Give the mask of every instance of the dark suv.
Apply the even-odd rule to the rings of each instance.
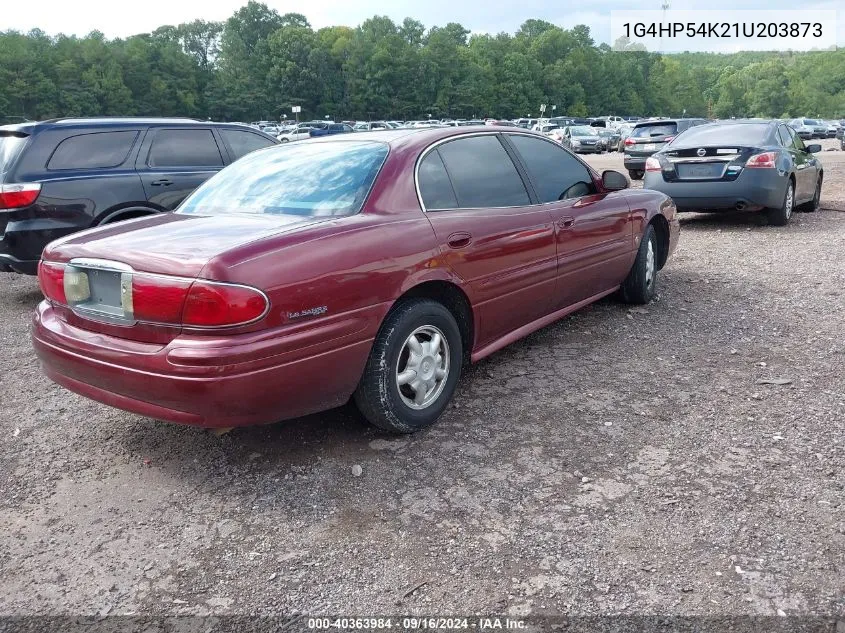
[[[171,210],[199,185],[226,165],[254,150],[278,143],[276,139],[244,125],[204,122],[191,119],[64,119],[0,126],[0,271],[35,274],[43,247],[54,239],[93,226]]]
[[[676,136],[688,128],[709,122],[705,119],[684,118],[680,119],[668,119],[641,121],[634,126],[630,134],[624,141],[624,165],[632,179],[638,180],[643,178],[646,159],[662,148]]]

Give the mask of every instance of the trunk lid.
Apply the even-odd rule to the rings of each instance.
[[[205,216],[174,213],[167,213],[137,219],[80,232],[51,244],[44,250],[44,259],[64,262],[76,258],[90,258],[108,260],[127,265],[136,271],[195,278],[212,258],[243,245],[278,234],[294,231],[332,218],[285,215],[225,215]]]
[[[174,289],[181,297],[211,260],[225,254],[231,256],[236,248],[282,233],[288,233],[333,218],[283,215],[252,216],[244,215],[201,216],[168,213],[128,221],[77,233],[48,245],[43,254],[44,261],[64,263],[64,291],[70,307],[58,304],[57,312],[63,320],[76,327],[129,340],[165,345],[182,331],[181,325],[147,322],[137,315],[139,284],[157,296],[167,297],[167,289]],[[173,309],[181,315],[181,305],[174,300]]]
[[[720,145],[670,148],[656,155],[661,164],[663,179],[668,182],[721,180],[728,181],[735,180],[744,168],[746,162],[750,156],[765,151],[765,149],[727,144]]]

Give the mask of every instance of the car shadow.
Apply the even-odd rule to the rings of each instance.
[[[682,229],[714,228],[731,227],[768,227],[768,221],[765,215],[761,212],[737,211],[730,211],[726,212],[702,213],[696,212],[679,214]]]
[[[33,289],[29,288],[21,289],[14,293],[13,300],[16,305],[33,307],[33,310],[43,298],[41,291],[37,288]]]
[[[221,434],[212,429],[168,423],[130,414],[115,431],[111,439],[143,463],[152,465],[182,480],[204,480],[219,467],[229,471],[249,465],[250,469],[272,471],[277,474],[299,466],[313,465],[315,456],[325,459],[369,452],[368,444],[375,439],[396,437],[369,426],[351,402],[343,406],[312,415],[257,426],[239,427]],[[209,468],[185,467],[191,464],[203,464]]]

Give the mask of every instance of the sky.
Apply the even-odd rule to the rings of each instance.
[[[337,25],[355,26],[372,15],[386,15],[398,22],[407,17],[416,18],[428,27],[456,21],[475,33],[515,32],[524,20],[531,18],[543,19],[566,29],[581,23],[589,26],[596,42],[610,42],[610,10],[660,9],[662,0],[593,0],[586,2],[535,0],[315,0],[264,0],[266,4],[280,13],[295,12],[303,13],[315,28]],[[34,5],[24,2],[7,2],[0,13],[0,30],[12,29],[22,31],[39,28],[49,34],[83,35],[97,29],[110,38],[149,32],[165,24],[176,24],[200,18],[208,20],[224,20],[245,4],[247,0],[145,0],[141,2],[115,2],[111,0],[42,0]],[[706,9],[798,9],[795,0],[707,0]],[[814,9],[840,9],[839,0],[811,0],[800,4],[799,16],[810,20]],[[672,0],[668,15],[674,10],[705,8],[699,0]],[[837,44],[845,47],[845,8],[838,15]]]

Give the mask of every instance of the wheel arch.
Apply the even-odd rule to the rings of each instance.
[[[657,259],[658,270],[662,269],[668,259],[670,242],[670,230],[668,221],[662,213],[658,213],[650,220],[648,226],[654,227],[657,239],[658,253],[658,261]]]
[[[474,312],[469,298],[461,287],[452,281],[441,279],[429,279],[418,283],[407,289],[397,299],[387,314],[389,315],[392,310],[404,300],[418,298],[434,300],[444,305],[454,316],[461,334],[462,340],[464,362],[468,363],[473,349],[475,329]]]
[[[111,209],[99,215],[94,221],[92,226],[99,226],[113,222],[162,213],[164,211],[155,207],[138,204],[129,205]]]

